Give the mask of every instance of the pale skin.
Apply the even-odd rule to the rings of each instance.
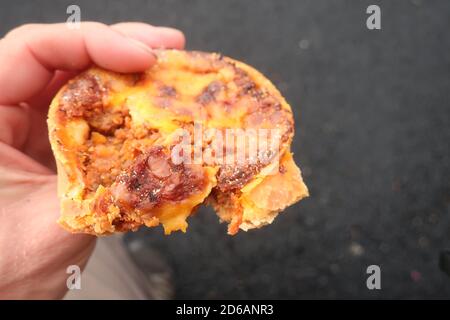
[[[66,270],[69,265],[85,266],[95,245],[95,237],[82,234],[71,234],[55,223],[59,215],[59,205],[56,192],[56,179],[53,157],[48,139],[46,120],[49,103],[59,88],[70,78],[94,64],[112,71],[127,73],[144,71],[157,61],[151,49],[160,47],[182,49],[185,42],[183,34],[176,29],[157,27],[142,23],[121,23],[109,26],[92,22],[83,22],[79,29],[70,29],[64,24],[41,24],[25,25],[13,30],[0,39],[0,299],[60,299],[67,291],[66,280],[68,276]]]

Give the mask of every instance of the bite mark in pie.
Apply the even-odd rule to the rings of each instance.
[[[246,230],[270,224],[279,212],[308,195],[308,190],[292,157],[290,146],[294,132],[294,122],[291,108],[272,83],[256,70],[242,63],[217,54],[171,50],[158,50],[158,63],[142,74],[118,74],[94,67],[76,77],[61,89],[51,104],[48,118],[49,134],[58,169],[58,192],[61,199],[61,214],[59,223],[69,231],[99,235],[134,230],[143,225],[151,227],[161,224],[167,234],[177,230],[187,231],[186,219],[202,204],[211,204],[221,220],[229,223],[228,234],[235,234],[240,229]],[[198,124],[207,129],[214,128],[214,135],[220,135],[229,129],[276,129],[279,134],[279,148],[263,161],[232,163],[199,161],[175,163],[172,157],[174,149],[180,142],[179,129],[192,133]],[[210,137],[200,147],[201,151],[206,150]],[[234,153],[239,146],[233,145]]]

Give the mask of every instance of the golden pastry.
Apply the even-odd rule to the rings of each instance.
[[[289,149],[294,133],[294,123],[291,108],[272,83],[256,70],[240,62],[212,53],[166,50],[158,50],[158,63],[142,74],[118,74],[93,67],[77,76],[62,88],[52,101],[48,117],[49,134],[58,169],[58,191],[61,202],[60,224],[69,231],[99,235],[134,230],[143,225],[150,227],[162,224],[167,235],[176,230],[186,231],[187,219],[200,204],[211,204],[221,220],[229,223],[228,234],[234,234],[240,229],[246,230],[270,224],[279,212],[308,195],[307,187],[303,182],[299,168],[295,164]],[[236,160],[238,151],[242,151],[243,161],[228,161],[224,155],[233,155]],[[258,147],[256,157],[246,150],[256,146],[266,146],[262,153]],[[242,134],[246,130],[240,144],[229,132]],[[275,141],[273,150],[266,147]],[[259,134],[256,138],[247,132]],[[262,145],[263,138],[270,142]],[[173,161],[175,153],[179,160]]]

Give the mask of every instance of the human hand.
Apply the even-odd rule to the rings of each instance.
[[[151,67],[156,58],[149,49],[155,47],[184,48],[184,36],[179,30],[157,27],[141,23],[122,23],[110,26],[92,22],[81,23],[80,29],[70,29],[64,24],[25,25],[13,30],[0,40],[0,272],[0,298],[15,298],[50,299],[63,297],[66,291],[66,269],[70,264],[84,267],[95,245],[95,236],[68,233],[56,224],[59,213],[59,204],[56,194],[56,181],[54,160],[48,139],[46,120],[48,107],[53,96],[68,79],[93,64],[117,72],[139,72]]]

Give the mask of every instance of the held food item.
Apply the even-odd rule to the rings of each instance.
[[[279,212],[309,194],[289,149],[294,129],[293,115],[289,105],[269,80],[249,66],[218,54],[170,50],[158,50],[158,63],[143,74],[120,74],[93,68],[79,75],[62,88],[51,104],[48,117],[49,134],[58,169],[58,191],[61,202],[60,224],[69,231],[99,235],[134,230],[143,225],[151,227],[161,224],[167,235],[176,230],[186,231],[187,225],[186,219],[202,204],[211,204],[221,220],[229,223],[228,234],[235,234],[240,229],[246,230],[270,224]]]

